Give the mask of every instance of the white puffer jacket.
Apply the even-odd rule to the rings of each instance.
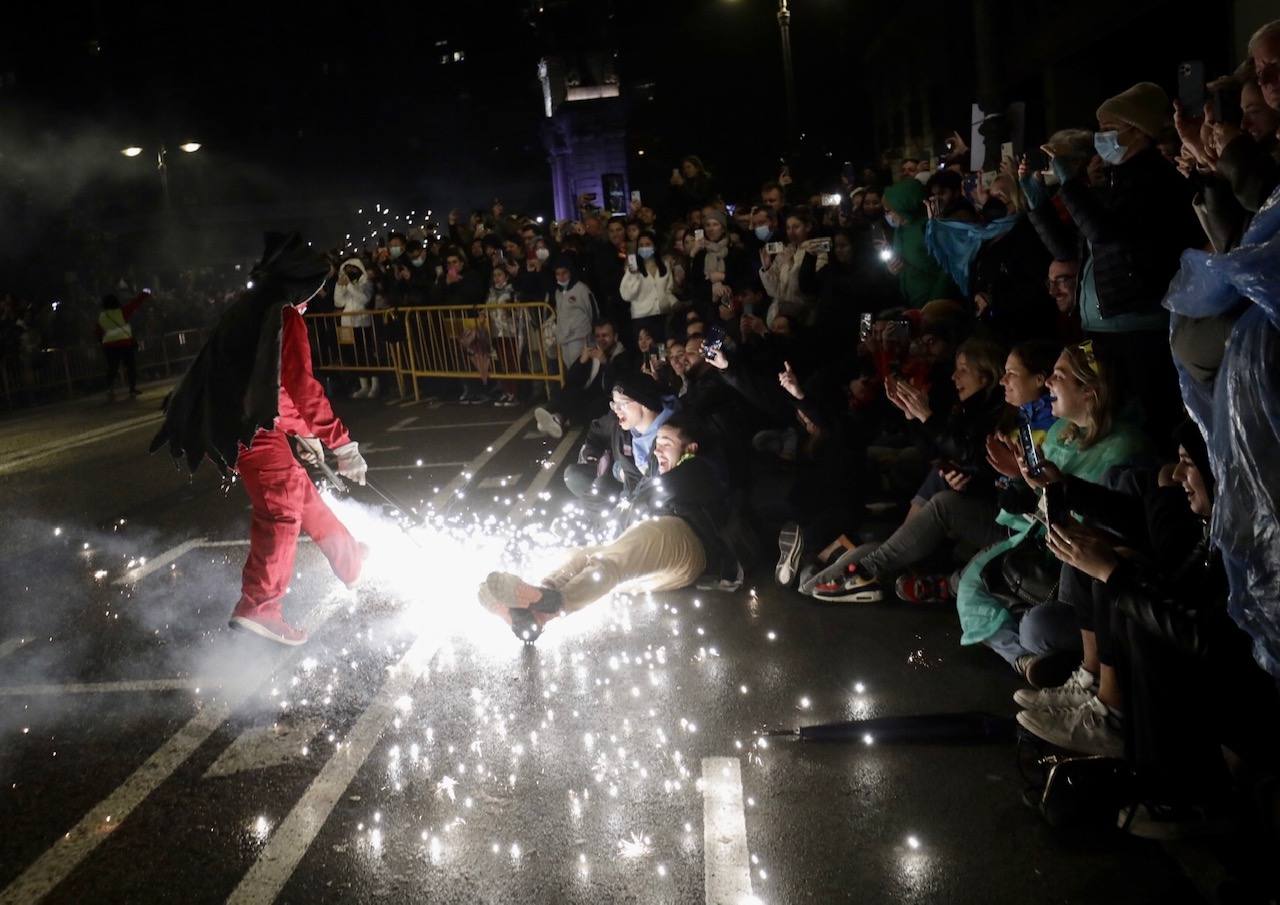
[[[620,285],[620,296],[629,303],[632,320],[666,313],[675,307],[677,300],[673,291],[673,274],[670,260],[665,261],[665,273],[660,273],[656,263],[651,259],[647,261],[640,260],[641,271],[625,270]]]
[[[335,288],[335,307],[345,313],[341,320],[341,326],[345,327],[366,328],[372,326],[372,317],[358,313],[368,310],[372,305],[375,288],[362,261],[358,258],[352,258],[343,262],[340,273],[350,266],[358,268],[361,273],[360,279],[343,285],[339,282]]]

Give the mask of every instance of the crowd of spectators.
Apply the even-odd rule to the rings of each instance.
[[[577,426],[586,438],[565,482],[585,509],[626,524],[654,485],[693,488],[683,510],[707,514],[706,482],[717,481],[715,520],[691,519],[673,554],[648,537],[594,554],[669,582],[695,562],[706,568],[699,585],[734,589],[763,556],[751,537],[778,536],[777,582],[823,605],[934,606],[937,619],[957,621],[961,645],[987,648],[1017,676],[1018,722],[1029,735],[1072,753],[1126,759],[1139,777],[1135,801],[1121,813],[1129,832],[1154,838],[1210,829],[1233,815],[1231,790],[1280,766],[1280,570],[1277,330],[1280,326],[1280,20],[1258,31],[1239,70],[1208,85],[1204,109],[1183,109],[1157,84],[1144,81],[1099,102],[1095,121],[1049,135],[1040,148],[1004,158],[996,173],[974,172],[958,134],[932,160],[899,160],[894,172],[847,170],[841,182],[802,194],[787,167],[749,196],[731,194],[696,156],[672,171],[669,197],[608,216],[583,199],[579,220],[548,225],[505,217],[501,208],[450,223],[449,245],[423,247],[393,235],[409,257],[430,264],[402,281],[425,298],[484,300],[486,287],[512,287],[516,299],[551,299],[567,385],[536,411],[539,429],[554,438]],[[574,577],[534,586],[496,574],[483,593],[505,607],[580,599]],[[702,460],[697,481],[671,481],[691,458]],[[658,505],[679,516],[684,490],[671,489]]]

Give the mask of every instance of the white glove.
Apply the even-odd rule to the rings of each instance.
[[[337,460],[337,471],[340,476],[347,478],[361,485],[366,484],[367,463],[359,451],[357,442],[352,441],[333,450]]]
[[[319,465],[323,461],[324,455],[324,450],[320,441],[314,437],[305,437],[297,436],[299,457],[305,464],[313,466]]]

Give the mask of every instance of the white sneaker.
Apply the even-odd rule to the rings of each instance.
[[[803,534],[798,524],[794,522],[788,522],[782,528],[779,534],[778,539],[780,554],[775,570],[775,580],[778,585],[789,588],[796,576],[804,550]]]
[[[1034,711],[1054,708],[1075,707],[1094,697],[1097,682],[1096,677],[1081,665],[1063,685],[1039,690],[1029,689],[1018,689],[1013,696],[1015,703],[1026,710]]]
[[[563,435],[563,422],[559,415],[554,414],[539,406],[534,413],[538,430],[545,435],[555,439],[560,439]]]
[[[1024,710],[1017,714],[1017,721],[1024,729],[1050,744],[1076,753],[1109,757],[1123,757],[1125,748],[1122,716],[1111,710],[1094,695],[1078,706],[1036,710]]]

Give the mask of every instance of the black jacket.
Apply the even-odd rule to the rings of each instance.
[[[461,279],[454,283],[448,283],[444,274],[439,277],[435,284],[430,303],[435,306],[477,306],[484,303],[486,296],[486,283],[475,270],[468,267],[461,272]]]
[[[635,462],[630,430],[621,429],[614,412],[610,411],[592,421],[578,456],[578,463],[598,463],[601,458],[607,456],[609,469],[618,468],[622,479],[624,495],[629,497],[633,492],[644,476]]]
[[[657,474],[656,459],[650,463],[650,476],[640,481],[629,498],[628,525],[646,517],[673,516],[684,520],[697,536],[703,547],[706,561],[706,573],[716,577],[733,578],[742,567],[740,553],[729,539],[726,530],[734,514],[730,494],[721,471],[706,454],[686,458],[665,475]]]
[[[973,262],[971,273],[971,294],[986,294],[988,305],[980,320],[1006,345],[1034,338],[1050,339],[1055,336],[1057,308],[1045,289],[1045,278],[1051,258],[1028,217],[1022,215],[1008,232],[983,244]]]
[[[966,400],[958,401],[945,414],[935,414],[922,424],[913,420],[908,425],[928,454],[939,461],[954,465],[957,470],[972,477],[964,492],[968,494],[989,495],[994,493],[995,473],[987,462],[986,441],[1008,409],[1001,386],[995,386],[979,392]]]
[[[1179,268],[1181,255],[1186,248],[1202,248],[1207,240],[1191,206],[1193,189],[1156,147],[1148,147],[1121,165],[1107,167],[1107,186],[1094,190],[1081,179],[1071,179],[1061,187],[1061,196],[1079,232],[1079,260],[1091,253],[1100,314],[1105,318],[1127,313],[1151,313],[1159,311],[1170,281]],[[1054,252],[1055,258],[1071,257]],[[1040,205],[1048,216],[1047,205]]]

